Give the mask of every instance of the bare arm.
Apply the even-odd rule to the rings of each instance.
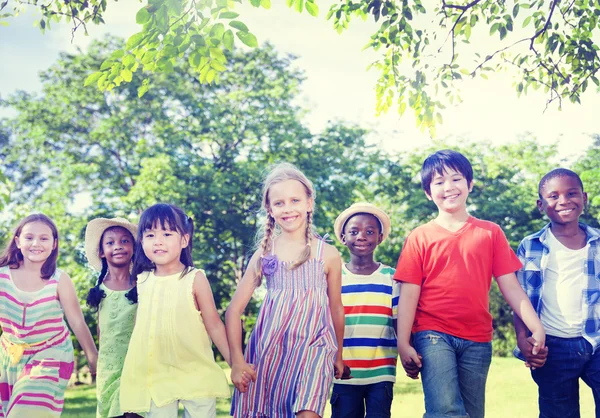
[[[193,287],[194,298],[199,309],[206,329],[208,334],[228,364],[231,365],[230,352],[225,327],[216,308],[212,291],[209,283],[204,273],[198,271],[195,277]]]
[[[545,332],[541,323],[537,315],[526,294],[520,285],[514,272],[496,278],[500,290],[506,300],[513,310],[516,315],[522,320],[524,324],[532,333],[537,345],[533,349],[533,354],[537,354],[539,350],[545,347]]]
[[[326,265],[325,268],[327,277],[328,289],[328,296],[331,314],[338,347],[338,351],[336,356],[335,373],[336,378],[341,378],[344,370],[343,357],[343,346],[345,322],[345,318],[344,309],[341,296],[341,280],[342,262],[339,252],[332,246],[326,245],[324,256]]]
[[[545,363],[548,352],[547,346],[540,349],[537,347],[537,342],[534,338],[529,336],[529,331],[523,321],[513,312],[513,320],[519,349],[525,358],[525,365],[533,370],[542,367]],[[533,352],[535,348],[540,350],[535,355]]]
[[[421,357],[410,344],[411,332],[418,302],[420,296],[421,288],[419,285],[403,282],[398,305],[397,333],[398,349],[402,364],[408,376],[414,379],[418,377],[419,371],[422,365],[421,361]]]
[[[60,279],[57,290],[58,298],[63,308],[67,320],[76,337],[83,349],[88,361],[91,373],[95,375],[98,352],[89,329],[84,319],[74,286],[69,276],[63,273]]]
[[[242,334],[241,317],[245,310],[253,294],[256,287],[256,265],[257,261],[260,257],[260,251],[257,251],[250,260],[248,267],[237,287],[226,312],[226,331],[229,344],[231,365],[232,369],[231,374],[232,381],[238,390],[245,392],[247,391],[249,382],[244,376],[249,376],[252,380],[256,380],[256,374],[252,366],[248,365],[245,361],[242,349]]]

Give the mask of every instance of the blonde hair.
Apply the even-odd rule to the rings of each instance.
[[[262,249],[262,255],[257,261],[256,269],[257,273],[257,285],[260,285],[262,276],[262,258],[267,255],[272,248],[276,226],[274,218],[269,214],[269,191],[272,186],[278,183],[289,180],[295,180],[301,183],[304,187],[307,197],[314,200],[316,195],[314,187],[311,181],[295,166],[289,163],[280,163],[271,167],[263,182],[261,208],[264,213],[265,218],[257,233],[256,240],[256,249]],[[311,257],[311,238],[315,235],[313,231],[312,217],[312,212],[308,212],[307,215],[305,235],[306,245],[298,260],[288,267],[293,270],[305,263]]]

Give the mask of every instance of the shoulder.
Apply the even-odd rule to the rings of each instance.
[[[329,262],[333,261],[338,262],[341,266],[341,256],[338,250],[332,245],[324,241],[322,241],[323,248],[322,252],[323,256],[323,260],[326,262]]]
[[[586,233],[588,237],[589,238],[600,238],[600,229],[595,228],[588,225],[580,222],[580,226]]]
[[[502,228],[497,224],[491,221],[480,219],[473,216],[471,216],[469,221],[474,227],[489,230],[493,232],[501,232]]]
[[[59,269],[57,269],[51,280],[55,280],[58,284],[66,282],[68,283],[72,283],[72,281],[69,275],[63,271]]]

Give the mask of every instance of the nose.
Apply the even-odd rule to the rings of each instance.
[[[568,199],[565,195],[561,194],[558,197],[558,204],[559,204],[563,205],[567,203]]]

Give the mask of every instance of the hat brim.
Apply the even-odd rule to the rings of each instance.
[[[373,215],[380,221],[382,229],[382,242],[388,237],[391,229],[391,224],[389,216],[382,210],[372,204],[364,203],[357,203],[352,205],[341,213],[336,219],[334,226],[335,235],[338,240],[343,243],[343,228],[348,220],[353,216],[357,214],[364,213]]]
[[[124,228],[130,232],[135,240],[137,233],[137,225],[134,224],[123,218],[114,218],[110,219],[106,218],[96,218],[89,222],[86,228],[85,235],[85,254],[89,265],[97,271],[101,271],[102,267],[102,262],[99,254],[100,240],[105,230],[112,227],[120,227]]]

